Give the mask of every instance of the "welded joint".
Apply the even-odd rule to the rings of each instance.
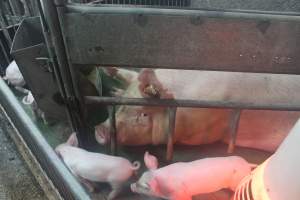
[[[167,161],[171,161],[173,159],[174,145],[174,137],[175,129],[176,115],[177,107],[168,107],[169,124],[168,131],[168,137],[167,146],[166,159]]]
[[[231,154],[232,153],[234,152],[236,140],[239,124],[241,112],[243,110],[239,109],[234,109],[236,110],[233,110],[232,114],[231,114],[229,130],[230,138],[228,146],[227,153]]]

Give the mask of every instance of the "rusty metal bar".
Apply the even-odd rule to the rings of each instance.
[[[115,106],[109,106],[108,110],[109,112],[110,131],[110,150],[112,155],[116,155],[117,153],[117,140],[116,127],[115,110]]]
[[[168,108],[169,120],[168,135],[167,148],[166,157],[167,161],[171,161],[173,157],[173,153],[174,137],[175,132],[176,114],[177,108],[175,107],[170,107]]]
[[[156,99],[148,98],[144,99],[140,98],[103,97],[91,96],[85,96],[85,104],[95,104],[118,105],[124,105],[147,106],[163,106],[170,107],[168,106],[177,107],[189,107],[212,108],[222,108],[239,109],[262,110],[270,110],[293,111],[300,111],[300,105],[294,105],[278,103],[279,104],[267,104],[269,103],[261,104],[245,103],[241,102],[225,101],[214,101],[192,100],[185,100],[163,99]]]
[[[236,140],[239,124],[240,119],[241,111],[240,109],[234,109],[231,115],[230,126],[230,130],[229,132],[230,136],[230,140],[228,146],[227,153],[231,153],[230,154],[234,152]]]

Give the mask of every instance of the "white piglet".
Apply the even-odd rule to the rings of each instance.
[[[76,147],[78,146],[78,142],[75,132],[69,138],[66,143],[61,144],[56,147],[55,151],[62,159],[66,165],[73,174],[80,179],[82,183],[86,185],[90,192],[93,192],[94,189],[91,182],[106,182],[110,184],[113,190],[109,193],[108,199],[113,199],[117,196],[121,189],[124,182],[126,182],[140,166],[140,162],[136,161],[131,164],[127,159],[120,157],[105,155],[105,154],[89,152],[83,149]]]
[[[16,90],[17,90],[25,94],[28,94],[29,91],[26,89],[24,87],[26,83],[21,72],[20,71],[18,66],[16,62],[14,60],[13,63],[12,61],[6,69],[5,74],[6,75],[2,78],[5,80],[10,84],[14,86]]]
[[[146,152],[144,158],[145,163],[149,171],[145,172],[136,183],[131,184],[131,189],[133,192],[172,200],[192,200],[192,196],[207,193],[215,192],[226,188],[234,191],[243,178],[250,174],[252,169],[257,165],[248,163],[248,162],[239,156],[219,157],[202,159],[190,162],[179,162],[157,169],[158,163],[156,157],[153,156]]]

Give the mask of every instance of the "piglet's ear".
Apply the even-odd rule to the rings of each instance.
[[[73,132],[69,138],[66,143],[70,145],[70,146],[74,146],[77,147],[78,145],[78,141],[75,131],[74,134]]]
[[[150,170],[154,170],[158,168],[158,162],[156,157],[150,154],[148,153],[150,152],[145,152],[144,159],[145,164],[148,169]]]

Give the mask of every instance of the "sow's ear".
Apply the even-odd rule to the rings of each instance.
[[[145,69],[141,70],[138,77],[139,85],[139,89],[143,97],[151,97],[160,98],[160,92],[158,86],[158,82],[156,78],[154,70],[150,69]]]
[[[67,144],[71,145],[69,146],[73,146],[77,147],[78,145],[78,141],[75,131],[74,134],[73,132],[67,141]]]
[[[146,167],[150,170],[154,170],[158,168],[158,162],[156,157],[150,154],[148,153],[150,152],[145,152],[144,156],[144,160]]]

